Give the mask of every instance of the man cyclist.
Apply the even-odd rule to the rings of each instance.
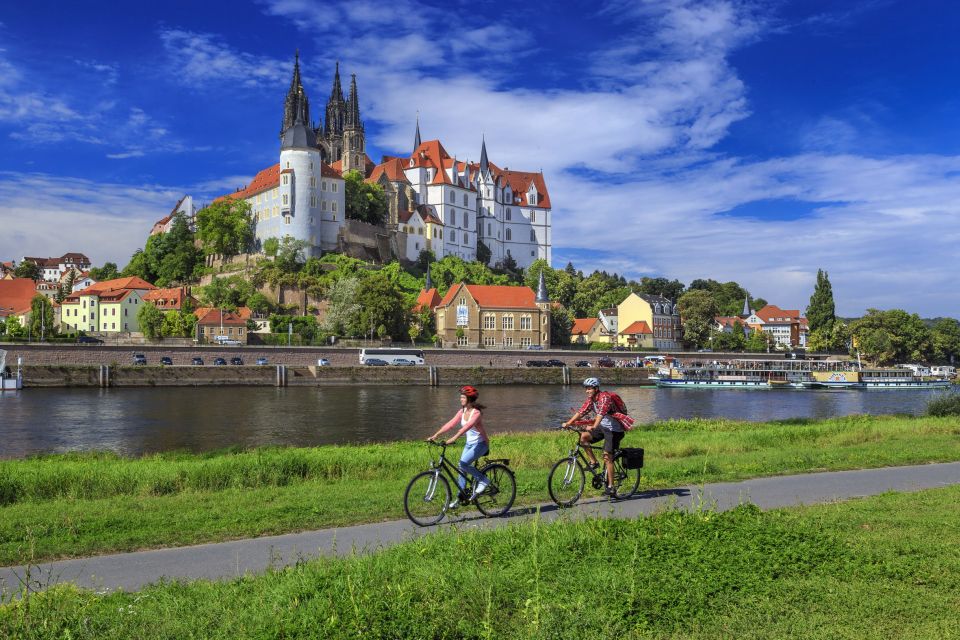
[[[615,497],[613,455],[625,434],[624,424],[621,420],[624,416],[617,414],[610,394],[600,391],[600,380],[594,377],[588,377],[582,383],[587,396],[583,404],[571,418],[562,424],[562,428],[569,428],[574,421],[590,414],[594,414],[594,422],[591,428],[580,434],[580,442],[589,461],[591,470],[596,470],[598,464],[592,449],[585,446],[604,440],[603,457],[606,470],[606,478],[607,486],[603,495]]]

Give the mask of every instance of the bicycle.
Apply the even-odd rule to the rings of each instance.
[[[602,460],[596,468],[591,466],[582,450],[584,447],[602,452],[602,446],[582,445],[578,436],[588,430],[579,427],[593,424],[593,421],[578,421],[569,429],[577,433],[577,440],[567,456],[556,462],[550,472],[548,479],[548,489],[552,500],[560,507],[571,507],[581,498],[586,482],[586,470],[592,474],[591,484],[594,489],[600,490],[606,488],[606,466]],[[612,497],[616,499],[625,499],[634,495],[639,487],[640,477],[640,469],[643,464],[643,449],[627,448],[618,448],[614,453],[613,461],[614,469],[614,493]]]
[[[460,505],[474,504],[482,514],[488,517],[498,517],[508,513],[516,497],[516,484],[513,472],[509,468],[509,459],[487,459],[477,467],[488,479],[490,483],[487,489],[479,495],[473,495],[473,478],[460,471],[458,467],[446,459],[445,454],[447,446],[444,442],[427,441],[432,445],[441,448],[437,461],[431,460],[429,469],[414,476],[407,486],[404,496],[404,508],[409,520],[420,526],[429,526],[437,523],[444,517],[452,500],[451,483],[456,487],[457,476],[465,479],[466,483],[463,491],[459,493]]]

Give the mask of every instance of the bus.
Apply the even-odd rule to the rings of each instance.
[[[359,354],[359,360],[361,365],[365,364],[368,358],[374,358],[386,361],[388,365],[393,365],[398,360],[405,360],[413,362],[416,365],[424,365],[424,354],[422,350],[415,349],[393,348],[361,348]]]

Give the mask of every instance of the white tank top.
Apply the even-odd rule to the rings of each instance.
[[[476,428],[470,428],[465,434],[466,445],[474,445],[482,440],[480,433]],[[465,426],[469,421],[466,410],[463,410],[461,417],[461,427]],[[473,417],[473,413],[477,410],[472,408],[470,415],[471,419]]]

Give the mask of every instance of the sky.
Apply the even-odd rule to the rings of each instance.
[[[859,316],[869,308],[901,308],[927,317],[960,316],[960,288],[955,283],[960,212],[960,3],[928,0],[799,1],[679,0],[615,0],[580,2],[281,0],[137,3],[4,2],[0,16],[0,260],[83,252],[97,265],[110,260],[123,266],[144,242],[153,222],[167,214],[184,193],[204,202],[247,184],[256,172],[279,161],[279,122],[297,48],[313,117],[322,115],[337,60],[346,83],[356,73],[369,156],[410,154],[417,116],[424,140],[438,138],[453,156],[476,161],[485,138],[491,161],[514,170],[543,171],[553,204],[553,266],[616,272],[628,277],[734,280],[781,308],[806,309],[819,269],[828,271],[840,316]]]

